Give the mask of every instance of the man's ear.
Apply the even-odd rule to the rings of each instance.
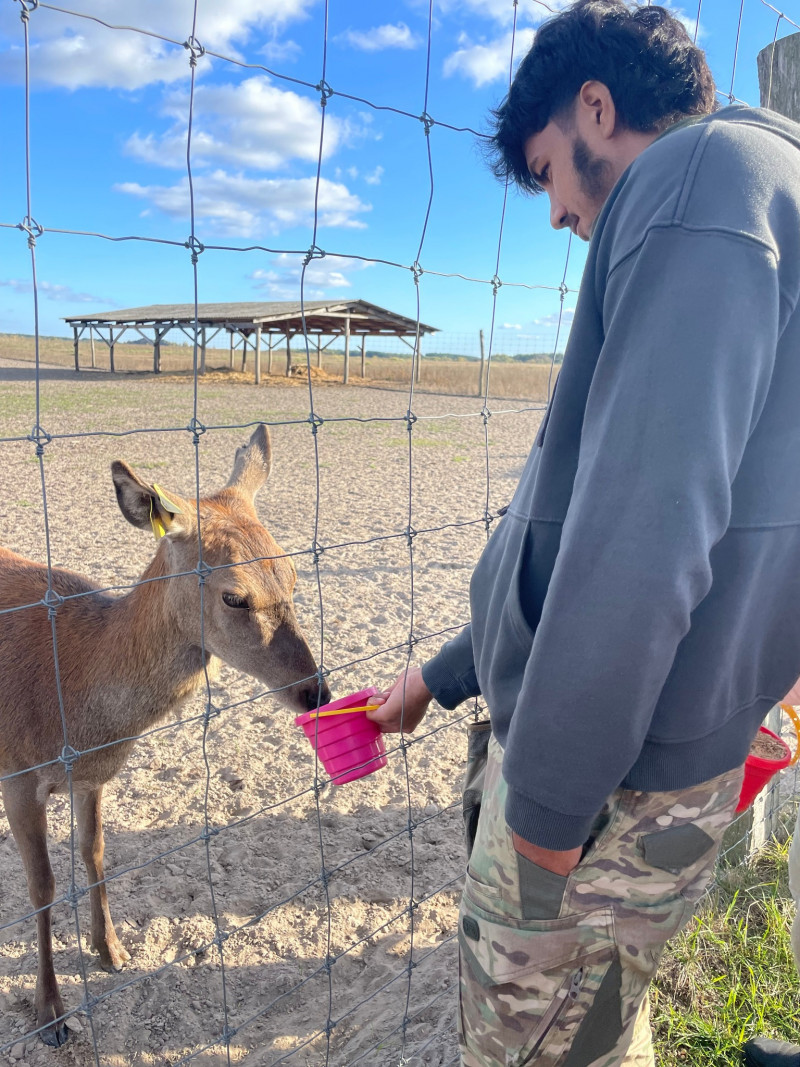
[[[271,442],[267,425],[261,424],[252,435],[248,443],[238,448],[235,455],[233,470],[226,487],[236,489],[252,499],[268,478],[271,468]]]
[[[584,135],[588,134],[591,142],[592,136],[607,140],[614,134],[617,128],[616,108],[610,91],[604,83],[596,80],[584,82],[579,91],[575,111],[580,130]]]
[[[141,529],[151,528],[157,538],[182,532],[189,521],[187,504],[174,494],[166,492],[156,485],[149,485],[139,478],[125,462],[117,460],[112,463],[111,471],[118,504],[123,515],[133,525]]]

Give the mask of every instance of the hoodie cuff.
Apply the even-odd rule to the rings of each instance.
[[[443,646],[439,653],[421,667],[423,680],[439,704],[447,710],[451,710],[464,701],[480,694],[480,688],[477,682],[472,654],[471,635],[468,630],[457,638]],[[465,655],[465,642],[470,656]],[[466,633],[467,642],[463,641]]]
[[[540,804],[508,784],[505,814],[509,827],[527,841],[539,847],[559,851],[564,851],[584,845],[591,833],[598,813],[587,815],[568,815]]]

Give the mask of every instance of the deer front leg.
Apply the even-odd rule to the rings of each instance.
[[[24,865],[31,903],[37,912],[38,958],[38,970],[35,1000],[38,1027],[42,1029],[40,1035],[45,1044],[55,1047],[65,1044],[70,1033],[62,1020],[65,1013],[54,970],[50,905],[54,901],[55,881],[47,850],[46,804],[37,797],[36,778],[32,773],[8,780],[2,783],[2,794],[7,817]]]
[[[118,972],[131,957],[120,941],[114,928],[109,909],[103,864],[104,846],[101,811],[102,790],[102,785],[92,792],[76,796],[75,805],[81,852],[86,867],[90,889],[91,921],[91,947],[98,952],[103,970]]]

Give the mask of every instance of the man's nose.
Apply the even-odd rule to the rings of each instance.
[[[550,216],[551,226],[555,229],[561,229],[569,226],[569,222],[570,216],[567,210],[556,197],[550,194]]]

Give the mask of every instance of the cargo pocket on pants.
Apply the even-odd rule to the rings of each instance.
[[[485,775],[488,758],[488,747],[491,736],[491,724],[489,720],[480,720],[468,724],[468,750],[467,763],[462,794],[462,805],[465,843],[468,859],[471,855],[476,836],[483,792]]]
[[[592,1041],[592,1059],[613,1047],[622,1030],[619,994],[619,968],[613,936],[613,915],[610,907],[551,921],[514,920],[487,908],[495,891],[467,875],[459,922],[460,988],[460,1037],[465,1064],[474,1067],[522,1067],[534,1061],[544,1067],[559,1062],[586,1021],[588,1026],[596,998],[603,989],[604,1020],[596,1055]],[[613,992],[616,975],[616,1000]]]

